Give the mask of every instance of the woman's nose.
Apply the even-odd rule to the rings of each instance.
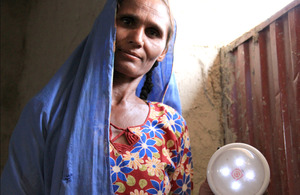
[[[138,28],[134,29],[131,33],[131,35],[130,38],[129,43],[133,44],[137,47],[142,47],[144,44],[144,32],[143,28]]]

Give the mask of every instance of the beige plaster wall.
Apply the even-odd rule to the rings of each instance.
[[[89,31],[94,20],[102,8],[104,2],[100,0],[91,0],[87,3],[83,0],[46,0],[40,1],[34,0],[21,2],[14,0],[2,0],[1,7],[1,171],[7,157],[7,147],[9,138],[22,109],[28,100],[44,86],[79,43],[83,40]],[[219,64],[217,58],[218,50],[215,46],[207,45],[186,43],[186,37],[190,35],[186,28],[193,29],[184,25],[185,16],[174,12],[178,26],[177,42],[175,49],[175,71],[181,96],[183,115],[187,122],[191,136],[194,167],[194,192],[197,193],[201,183],[205,177],[206,166],[210,157],[217,148],[223,144],[223,132],[220,123],[221,96]]]
[[[175,70],[181,98],[183,110],[183,115],[187,122],[190,134],[194,168],[194,192],[197,193],[201,184],[206,176],[206,168],[211,155],[216,151],[218,147],[222,146],[224,137],[221,125],[221,102],[222,94],[220,82],[220,64],[217,56],[218,52],[217,48],[212,48],[200,46],[190,46],[180,47],[180,43],[175,52],[176,59],[175,62]],[[178,38],[179,40],[180,34],[179,33]]]
[[[214,18],[208,17],[212,15],[208,2],[195,0],[186,1],[176,0],[171,0],[171,5],[178,27],[177,32],[177,36],[175,48],[175,61],[174,65],[182,103],[183,111],[183,115],[187,122],[190,134],[194,168],[194,193],[197,194],[201,184],[206,176],[206,168],[211,155],[216,151],[218,147],[223,145],[224,135],[221,124],[221,109],[222,99],[221,78],[220,69],[221,65],[218,58],[219,50],[218,44],[222,33],[217,33],[217,27],[220,23],[211,23]],[[215,34],[220,34],[218,38]]]

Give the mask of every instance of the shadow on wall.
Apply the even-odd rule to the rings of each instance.
[[[20,92],[18,89],[25,65],[24,63],[26,42],[26,28],[30,10],[30,3],[25,0],[18,1],[4,0],[1,3],[1,171],[2,173],[3,166],[7,158],[8,143],[12,130],[14,127],[22,109],[23,105],[21,105]]]
[[[33,0],[29,1],[23,0],[19,1],[13,0],[3,0],[1,3],[1,173],[7,159],[9,139],[24,106],[50,79],[71,53],[87,35],[96,17],[103,7],[103,1],[93,0],[88,3],[82,0],[65,0],[37,1]]]

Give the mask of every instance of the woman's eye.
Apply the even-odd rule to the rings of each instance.
[[[151,28],[147,30],[148,35],[152,37],[159,37],[160,35],[159,31],[156,29]]]
[[[126,25],[132,25],[133,23],[133,19],[128,17],[123,17],[125,18],[121,18],[122,23]]]

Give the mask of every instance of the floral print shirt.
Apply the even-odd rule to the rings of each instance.
[[[126,137],[133,137],[131,144],[127,145],[114,142],[111,138],[110,143],[110,158],[111,176],[113,187],[115,194],[137,195],[164,194],[191,194],[192,188],[192,174],[193,176],[190,142],[185,120],[183,119],[181,115],[172,108],[164,104],[155,102],[148,102],[150,110],[146,121],[142,125],[131,127],[123,131],[128,133]],[[129,132],[133,136],[128,136]]]

